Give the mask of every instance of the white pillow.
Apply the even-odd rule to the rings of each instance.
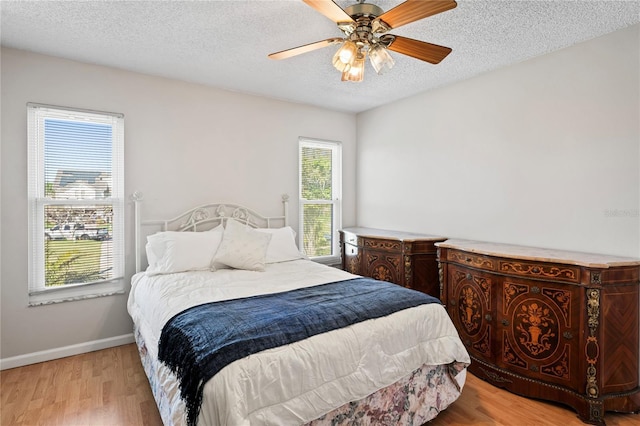
[[[267,249],[272,236],[271,234],[259,232],[230,218],[226,226],[220,246],[213,260],[213,265],[222,264],[233,268],[257,271],[264,271],[265,263]]]
[[[164,245],[160,246],[159,244],[154,244],[148,240],[145,247],[148,264],[149,267],[155,267],[158,261],[158,256],[155,251],[160,251],[164,252]]]
[[[291,227],[287,226],[282,228],[260,228],[255,230],[259,232],[271,234],[272,237],[267,250],[265,263],[267,264],[308,258],[298,250],[295,240],[295,232]]]
[[[211,262],[222,240],[224,228],[220,225],[209,232],[174,232],[170,231],[157,233],[147,237],[147,243],[146,247],[148,263],[147,274],[152,275],[165,274],[188,271],[209,270]]]

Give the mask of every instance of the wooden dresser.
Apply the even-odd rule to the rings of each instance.
[[[435,243],[445,241],[444,237],[422,234],[384,230],[361,227],[340,229],[340,240],[342,256],[342,269],[352,273],[398,284],[405,287],[417,290],[436,297],[440,298],[440,288],[438,274],[438,268]]]
[[[604,424],[605,411],[635,412],[640,410],[639,363],[640,326],[639,307],[639,287],[640,259],[628,258],[459,240],[437,243],[444,303],[472,359],[470,371],[490,383],[521,395],[560,402],[575,409],[583,421],[594,424]]]

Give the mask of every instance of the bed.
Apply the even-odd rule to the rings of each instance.
[[[442,304],[426,295],[391,284],[364,278],[308,260],[295,246],[295,233],[288,225],[286,199],[283,195],[284,215],[267,217],[239,205],[218,203],[197,207],[169,220],[140,221],[140,196],[134,198],[136,209],[136,269],[127,306],[134,323],[134,333],[143,366],[165,425],[367,425],[423,425],[460,397],[470,359]],[[392,299],[396,306],[388,306],[381,299]]]

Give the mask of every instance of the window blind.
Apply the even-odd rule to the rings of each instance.
[[[333,142],[319,141],[304,139],[300,140],[300,195],[301,217],[301,247],[308,256],[313,257],[333,256],[336,252],[336,237],[339,224],[340,182],[340,144]]]
[[[121,283],[112,284],[124,276],[124,157],[123,153],[124,135],[123,115],[45,106],[38,104],[28,104],[30,236],[31,251],[29,289],[30,295],[95,284],[108,284],[97,289],[66,291],[71,298],[107,292],[123,287]]]

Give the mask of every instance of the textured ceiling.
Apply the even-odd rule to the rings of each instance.
[[[267,59],[269,53],[342,35],[334,23],[299,0],[201,1],[4,1],[0,3],[1,15],[1,45],[81,61],[193,82],[231,90],[344,111],[359,112],[575,44],[640,22],[640,1],[601,1],[581,0],[559,1],[496,1],[458,0],[458,8],[394,29],[391,33],[451,47],[454,51],[437,66],[392,52],[396,65],[391,71],[379,77],[367,63],[364,83],[340,82],[340,74],[330,64],[337,46],[332,46],[281,61]],[[369,0],[387,11],[402,0]],[[343,8],[356,1],[336,1]]]

